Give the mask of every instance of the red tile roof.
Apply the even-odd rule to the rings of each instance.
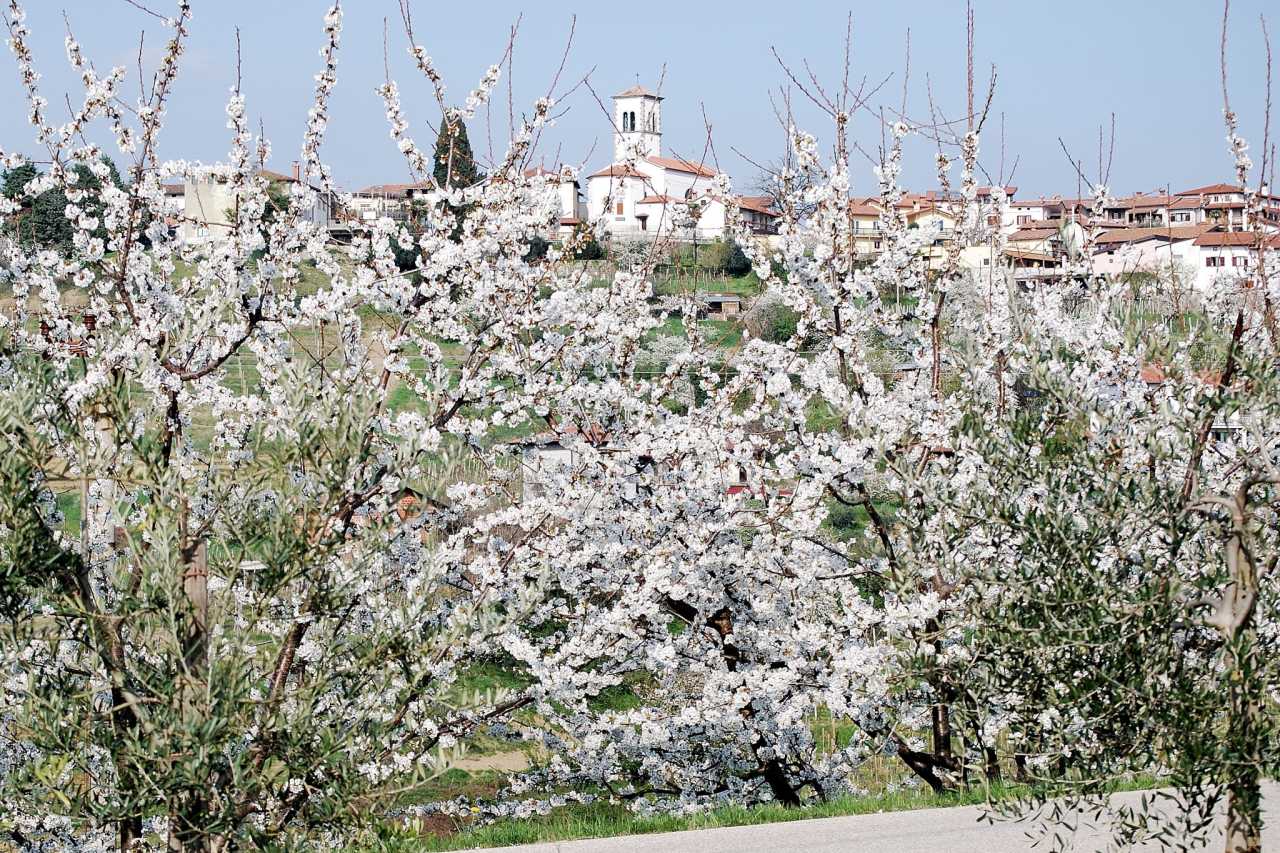
[[[1044,253],[1005,248],[1004,255],[1015,261],[1052,262],[1056,259],[1051,255]]]
[[[864,199],[851,199],[849,204],[850,214],[854,216],[867,216],[878,217],[880,214],[879,199],[875,197],[868,197]]]
[[[1239,193],[1243,191],[1239,186],[1223,183],[1209,185],[1195,188],[1176,193],[1179,196],[1184,196],[1206,194]]]
[[[1007,240],[1013,242],[1040,240],[1057,235],[1060,230],[1060,226],[1056,224],[1043,224],[1029,223],[1008,236]]]
[[[1246,231],[1237,231],[1235,232],[1209,232],[1203,234],[1195,240],[1195,245],[1206,247],[1248,247],[1254,245],[1256,238],[1254,233]],[[1270,248],[1280,247],[1280,235],[1265,237],[1266,245]]]
[[[682,200],[668,195],[650,195],[639,200],[638,204],[674,204],[683,203]]]
[[[766,196],[742,196],[737,199],[738,208],[751,211],[769,216],[778,216],[779,214],[773,207],[773,198]]]
[[[1131,209],[1167,207],[1173,201],[1173,197],[1166,195],[1137,195],[1126,198],[1114,200],[1121,203],[1114,205],[1108,204],[1104,206],[1109,208],[1115,206],[1124,206]]]
[[[293,182],[296,180],[293,176],[280,173],[265,169],[258,170],[257,175],[266,179],[272,182],[282,181],[283,182]]]
[[[1165,227],[1140,227],[1120,228],[1104,232],[1095,239],[1095,244],[1124,244],[1140,242],[1152,239],[1175,241],[1193,239],[1207,233],[1213,226],[1210,222],[1197,225]]]
[[[652,156],[646,158],[647,162],[669,170],[693,174],[703,177],[715,177],[716,171],[703,164],[691,162],[682,158],[669,158]]]
[[[622,164],[612,164],[592,174],[588,177],[631,177],[644,178],[648,177],[631,166]]]

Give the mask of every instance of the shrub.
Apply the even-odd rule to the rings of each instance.
[[[736,241],[730,241],[728,250],[724,265],[724,272],[734,277],[741,277],[747,275],[752,270],[752,264],[740,244]]]

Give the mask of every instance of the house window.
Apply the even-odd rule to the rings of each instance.
[[[1032,218],[1028,215],[1018,215],[1016,219],[1016,224],[1020,225],[1024,225],[1029,223]]]
[[[619,201],[616,205],[615,211],[616,215],[620,217],[624,215],[624,203]]]
[[[647,216],[639,216],[637,217],[641,231],[647,231]]]
[[[877,250],[881,249],[881,242],[880,240],[876,240],[874,244],[874,248]]]
[[[1225,266],[1225,258],[1218,256],[1210,256],[1206,258],[1206,267],[1220,267]]]
[[[1249,260],[1247,257],[1235,256],[1232,259],[1232,267],[1249,267]]]

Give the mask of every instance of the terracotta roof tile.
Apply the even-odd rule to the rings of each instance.
[[[1018,242],[1032,240],[1040,240],[1057,235],[1060,230],[1060,226],[1056,224],[1043,224],[1029,223],[1008,236],[1007,241]]]
[[[677,171],[697,175],[703,177],[716,177],[716,171],[703,164],[691,162],[682,158],[670,158],[651,156],[646,158],[647,162],[672,171]]]
[[[1123,244],[1140,242],[1152,239],[1176,241],[1194,239],[1204,234],[1214,226],[1210,222],[1197,225],[1165,227],[1142,227],[1120,228],[1104,232],[1095,239],[1095,244]]]
[[[1248,247],[1254,245],[1256,237],[1254,233],[1249,231],[1221,232],[1214,231],[1202,234],[1195,241],[1195,245],[1205,247]],[[1270,248],[1280,247],[1280,235],[1266,237],[1266,245]]]
[[[864,199],[850,199],[849,206],[851,215],[858,216],[869,216],[878,217],[880,214],[879,199],[875,197],[868,197]]]
[[[623,164],[612,164],[590,175],[589,177],[628,177],[644,178],[648,177],[631,166]]]
[[[1219,183],[1195,188],[1187,190],[1177,193],[1178,196],[1184,196],[1206,194],[1239,193],[1243,191],[1239,186],[1223,183]]]
[[[737,198],[738,208],[748,210],[770,216],[777,216],[780,214],[773,208],[773,198],[766,196],[741,196]]]

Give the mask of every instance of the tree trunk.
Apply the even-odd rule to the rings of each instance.
[[[142,835],[142,822],[140,817],[134,816],[118,821],[118,841],[120,852],[128,851],[138,842]]]
[[[1258,774],[1254,772],[1249,772],[1232,781],[1229,787],[1227,801],[1226,853],[1261,853],[1261,795]]]
[[[776,801],[787,807],[797,807],[801,805],[799,794],[788,778],[781,761],[775,758],[768,761],[764,768],[764,776]]]
[[[952,735],[950,721],[949,708],[945,702],[941,702],[934,705],[931,712],[932,724],[932,739],[933,751],[944,762],[952,758]]]
[[[997,752],[993,747],[988,746],[984,747],[985,761],[985,771],[986,779],[989,784],[999,784],[1002,780],[1002,775]]]
[[[766,780],[776,801],[789,807],[801,805],[799,790],[788,777],[784,763],[778,758],[760,759],[758,753],[765,744],[762,738],[758,738],[752,748],[760,764],[758,772]],[[716,631],[722,641],[721,652],[726,668],[730,671],[736,671],[741,660],[741,650],[734,644],[726,640],[733,632],[733,617],[729,608],[725,607],[709,616],[704,624]],[[668,598],[664,602],[666,607],[674,613],[691,622],[699,616],[696,609],[684,602]],[[755,710],[749,704],[740,712],[745,719],[752,720],[755,716]]]
[[[941,794],[950,790],[950,785],[937,771],[944,768],[936,755],[926,752],[912,750],[901,737],[895,734],[892,738],[897,748],[897,754],[907,767],[929,785],[934,794]]]
[[[208,677],[208,575],[207,546],[204,541],[193,542],[187,539],[184,517],[182,557],[182,592],[188,608],[186,632],[182,638],[183,659],[187,669],[187,687],[186,711],[193,714],[201,714],[201,698],[205,690]],[[209,804],[207,790],[191,790],[180,796],[177,802],[171,804],[168,849],[185,853],[207,853],[212,850],[211,837],[205,830]]]

